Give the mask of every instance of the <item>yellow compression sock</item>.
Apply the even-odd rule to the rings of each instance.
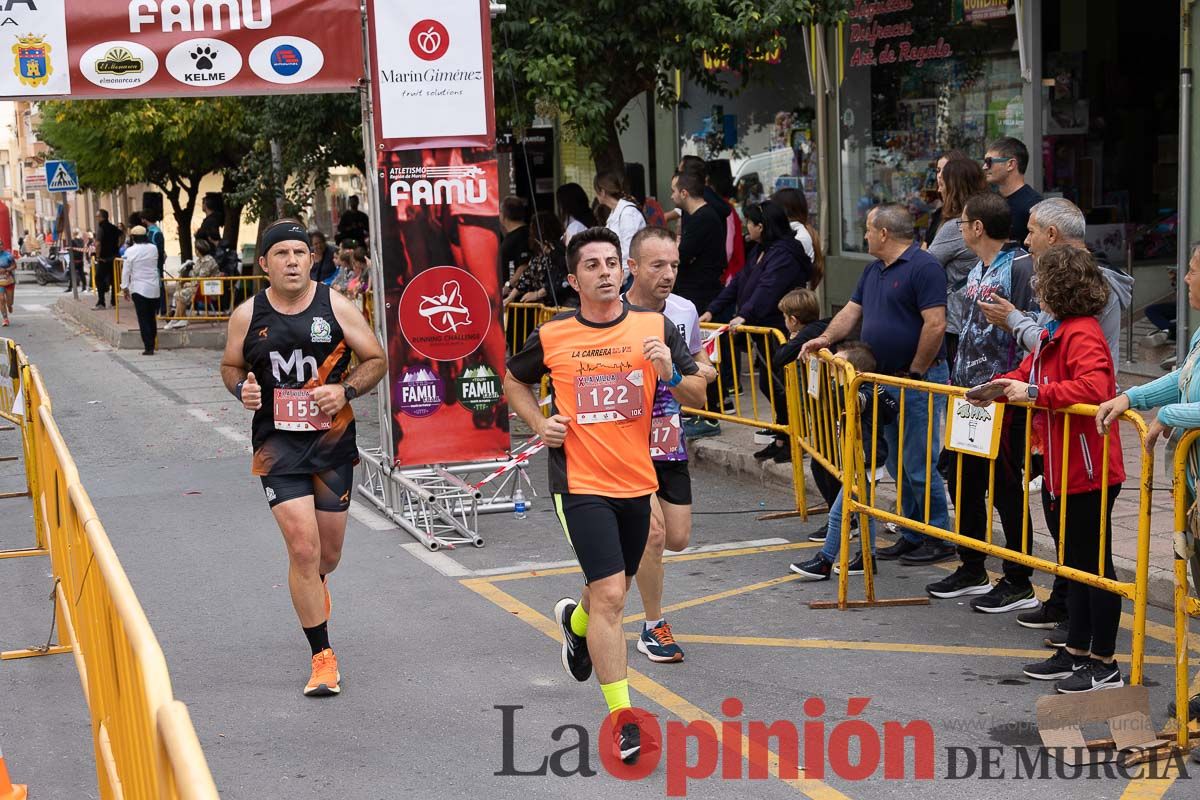
[[[618,681],[600,686],[608,706],[610,713],[619,710],[632,707],[630,699],[627,679],[623,679]]]
[[[574,610],[571,615],[569,622],[572,632],[581,637],[586,637],[587,633],[589,615],[584,609],[581,603],[576,605]]]

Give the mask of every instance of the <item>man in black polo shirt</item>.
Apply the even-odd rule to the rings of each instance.
[[[507,295],[530,260],[529,230],[530,212],[529,204],[525,199],[515,195],[509,195],[502,200],[499,211],[499,220],[503,235],[499,249],[498,257],[499,275],[503,282],[502,295]]]
[[[983,160],[983,167],[987,182],[996,188],[1008,203],[1012,218],[1009,240],[1024,244],[1029,233],[1028,224],[1031,208],[1042,200],[1042,196],[1025,182],[1024,174],[1029,164],[1029,152],[1023,142],[1011,137],[1003,137],[990,145]]]
[[[804,357],[847,338],[861,321],[861,339],[873,350],[879,372],[940,384],[949,382],[943,344],[947,293],[945,273],[939,262],[915,243],[912,215],[901,205],[884,205],[873,208],[866,219],[866,238],[870,254],[878,258],[864,269],[850,302],[832,319],[824,334],[808,342],[801,351]],[[899,418],[882,428],[888,446],[887,469],[893,477],[897,475],[897,458],[902,464],[902,501],[904,514],[911,520],[925,522],[937,528],[949,529],[947,501],[943,481],[936,468],[941,445],[946,406],[945,396],[935,396],[930,464],[925,463],[929,420],[928,394],[905,389],[903,452],[898,449]],[[954,558],[955,548],[945,542],[905,529],[896,545],[878,550],[876,556],[883,560],[901,559],[904,564],[926,564]],[[926,474],[929,465],[929,508],[925,510]],[[898,400],[900,389],[884,386],[884,390]]]
[[[681,227],[679,248],[680,262],[675,289],[676,294],[689,300],[699,309],[706,309],[721,291],[721,277],[727,265],[725,242],[727,228],[725,220],[716,208],[705,200],[705,185],[703,177],[695,172],[675,172],[672,178],[672,200],[686,212]]]

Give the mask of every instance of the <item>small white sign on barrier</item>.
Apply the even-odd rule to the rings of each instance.
[[[808,383],[807,390],[809,395],[815,399],[819,399],[820,395],[820,359],[816,356],[810,356],[808,362]]]
[[[1004,408],[1002,404],[993,403],[981,408],[972,405],[962,397],[953,397],[951,401],[946,434],[946,448],[958,452],[994,459],[998,453]]]
[[[204,295],[218,295],[222,294],[222,282],[218,280],[205,280],[201,282],[201,290]]]

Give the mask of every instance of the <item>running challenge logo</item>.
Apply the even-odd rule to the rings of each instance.
[[[848,781],[1015,780],[1127,780],[1173,776],[1189,779],[1185,754],[1175,754],[1170,760],[1127,766],[1120,760],[1095,762],[1075,749],[1015,746],[945,747],[945,774],[936,774],[937,743],[934,728],[928,720],[884,721],[880,727],[858,717],[866,711],[871,698],[849,698],[846,707],[846,719],[829,726],[825,701],[814,697],[803,702],[804,722],[741,720],[745,705],[737,698],[726,698],[720,706],[724,720],[666,721],[665,730],[654,715],[637,708],[619,713],[631,715],[641,733],[641,753],[635,764],[625,764],[614,750],[614,715],[607,716],[599,727],[595,744],[585,725],[561,724],[550,732],[545,748],[517,753],[517,742],[528,748],[537,736],[526,728],[517,734],[519,705],[494,705],[501,716],[502,754],[496,776],[586,778],[598,775],[597,764],[615,778],[628,781],[648,779],[665,760],[665,795],[685,798],[693,782],[718,778],[724,781],[763,780],[773,776],[783,780],[839,778]]]
[[[399,321],[402,332],[413,349],[426,358],[442,361],[464,358],[479,348],[490,329],[492,314],[491,301],[482,285],[471,273],[457,267],[443,266],[428,269],[415,276],[404,289],[399,305]]]
[[[453,203],[462,204],[481,204],[487,201],[489,187],[486,170],[476,165],[456,165],[415,167],[392,167],[388,172],[390,203],[394,207],[407,203],[414,205],[432,205]]]

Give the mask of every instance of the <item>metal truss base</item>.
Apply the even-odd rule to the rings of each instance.
[[[522,481],[529,487],[529,495],[534,494],[523,464],[512,466],[492,483],[482,481],[512,461],[498,461],[402,468],[392,466],[390,458],[381,449],[360,449],[356,483],[357,493],[399,527],[432,551],[469,544],[482,548],[484,541],[478,532],[478,514],[513,511],[512,494]]]

